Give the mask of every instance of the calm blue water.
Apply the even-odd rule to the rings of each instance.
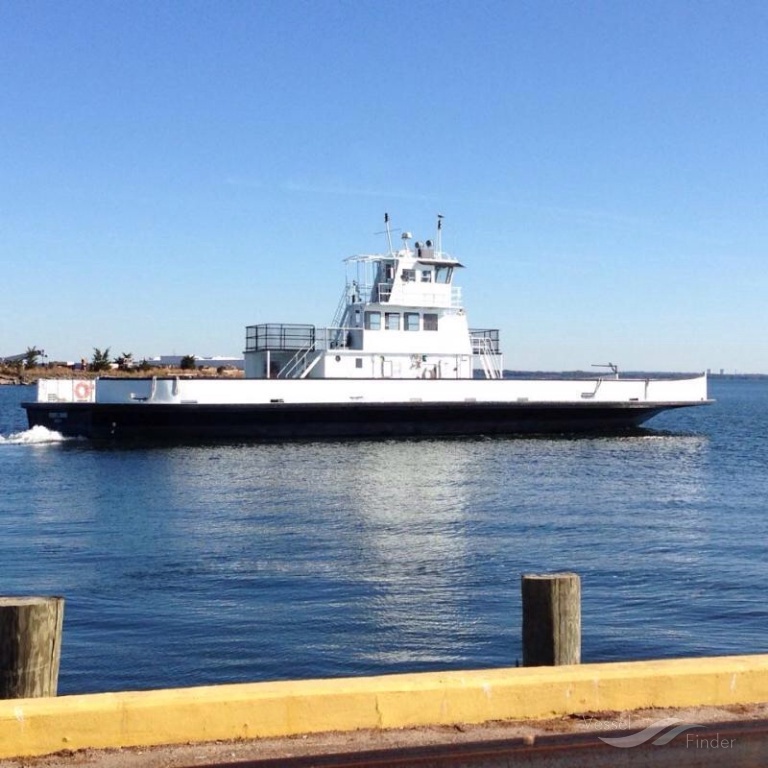
[[[27,427],[18,402],[34,394],[32,389],[0,386],[0,594],[60,594],[67,597],[60,693],[70,693],[248,681],[513,665],[521,656],[520,573],[569,569],[581,573],[583,594],[583,659],[591,661],[768,651],[768,616],[768,381],[723,381],[710,385],[717,405],[657,416],[653,433],[633,438],[448,440],[104,449],[79,441],[26,445],[13,436]]]

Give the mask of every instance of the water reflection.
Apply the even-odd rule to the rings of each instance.
[[[364,645],[354,654],[363,661],[374,660],[389,664],[434,663],[453,660],[451,649],[456,639],[474,619],[467,596],[467,577],[469,570],[466,549],[467,480],[476,469],[475,457],[466,443],[423,441],[419,442],[369,444],[357,458],[355,471],[346,476],[342,492],[357,522],[354,530],[355,546],[366,554],[365,562],[356,577],[367,585],[371,597],[368,603],[372,622],[383,630],[380,642]]]

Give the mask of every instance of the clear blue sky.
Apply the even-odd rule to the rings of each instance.
[[[261,322],[330,323],[343,286],[343,257],[382,249],[382,213],[421,239],[433,236],[436,213],[445,214],[444,247],[469,267],[460,276],[472,326],[501,328],[506,368],[564,370],[611,361],[626,369],[768,372],[768,3],[746,0],[646,0],[482,2],[286,0],[185,2],[4,0],[0,8],[0,356],[43,346],[51,359],[91,358],[94,346],[141,357],[163,354],[236,355],[243,350],[245,325]]]

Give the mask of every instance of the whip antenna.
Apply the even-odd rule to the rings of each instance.
[[[394,252],[393,251],[391,236],[390,221],[388,213],[385,212],[384,219],[390,255]]]

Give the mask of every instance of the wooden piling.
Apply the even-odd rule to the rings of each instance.
[[[523,666],[549,666],[579,664],[581,659],[581,634],[580,577],[574,573],[556,573],[552,574],[523,574],[521,583],[523,616]]]
[[[57,692],[64,607],[64,599],[60,597],[0,597],[0,699],[26,698],[55,696]]]

